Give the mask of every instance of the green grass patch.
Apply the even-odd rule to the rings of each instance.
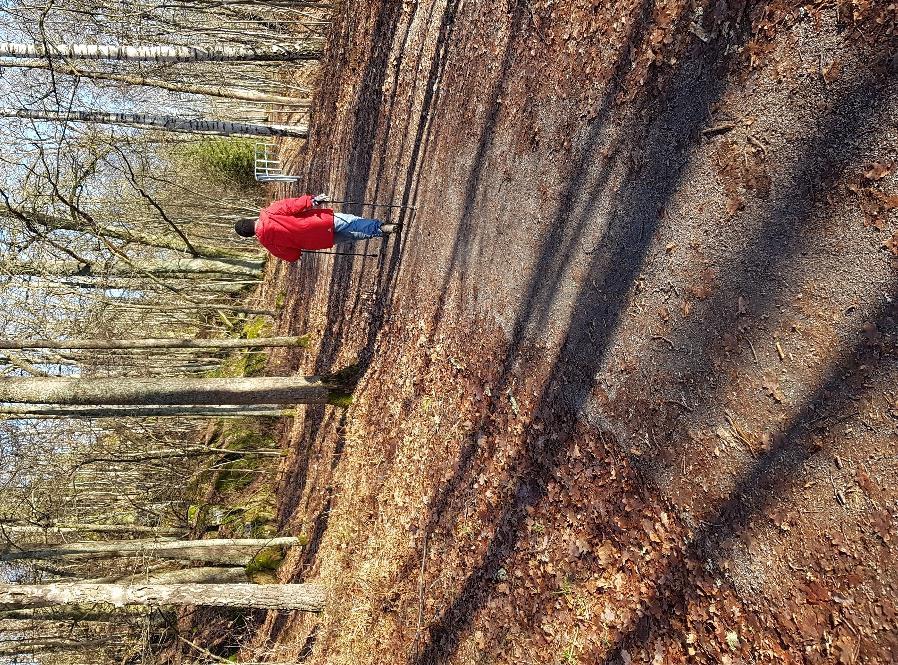
[[[188,524],[195,527],[200,525],[202,518],[203,506],[199,504],[192,504],[188,507],[187,518]]]
[[[270,435],[259,431],[249,419],[243,419],[230,426],[224,426],[218,445],[223,448],[237,452],[244,452],[256,450],[276,448],[277,444],[274,438]]]
[[[221,493],[236,492],[244,490],[252,483],[267,460],[273,459],[250,454],[254,450],[276,448],[276,442],[272,436],[263,433],[256,428],[248,426],[249,420],[244,420],[232,425],[224,424],[218,445],[241,455],[226,455],[226,462],[222,464],[216,478],[214,489]]]
[[[230,526],[241,521],[244,513],[244,508],[215,504],[194,504],[188,507],[188,524],[202,533],[212,529]]]
[[[248,351],[243,353],[243,376],[248,377],[263,375],[267,364],[267,353],[263,351]]]
[[[245,188],[254,188],[258,186],[254,173],[254,140],[245,138],[228,137],[226,138],[212,138],[186,144],[181,151],[181,157],[189,165],[206,176],[223,184],[230,184]]]
[[[233,451],[216,457],[215,465],[209,468],[213,475],[203,474],[211,481],[204,498],[188,509],[188,522],[201,530],[217,529],[224,537],[267,537],[276,535],[274,490],[268,478],[273,478],[279,461],[278,456],[254,455],[253,451],[278,449],[277,442],[266,423],[253,418],[219,420],[209,437],[213,439],[216,447]]]
[[[275,520],[275,498],[270,487],[266,486],[244,498],[242,502],[233,506],[232,511],[233,518],[223,525],[236,537],[242,537],[263,538],[277,536],[277,531]]]
[[[276,571],[283,561],[284,557],[284,551],[279,547],[270,547],[262,550],[248,563],[245,570],[247,575],[251,582],[259,584],[264,584],[277,583]]]

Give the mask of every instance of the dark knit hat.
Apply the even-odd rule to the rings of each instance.
[[[255,226],[257,219],[256,217],[240,217],[235,224],[235,232],[242,237],[251,237],[255,236]]]

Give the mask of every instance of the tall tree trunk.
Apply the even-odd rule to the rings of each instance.
[[[244,88],[178,83],[136,75],[78,69],[70,65],[54,61],[52,65],[46,60],[8,60],[0,63],[0,68],[11,67],[48,70],[53,72],[88,78],[94,80],[109,80],[137,86],[152,87],[182,93],[219,97],[259,103],[269,103],[287,105],[298,107],[307,107],[309,102],[291,97],[266,93]]]
[[[196,457],[216,454],[237,456],[248,455],[283,457],[285,452],[279,449],[250,449],[232,450],[225,448],[217,448],[209,446],[185,446],[181,448],[160,449],[134,453],[110,453],[104,456],[87,457],[80,462],[79,466],[104,462],[109,463],[136,463],[154,460],[170,459],[180,457]]]
[[[16,549],[0,553],[0,561],[10,561],[36,559],[48,560],[78,557],[88,557],[96,559],[138,556],[150,556],[158,558],[195,561],[232,565],[246,565],[264,549],[278,547],[288,547],[299,544],[299,537],[280,537],[267,539],[216,539],[181,541],[158,539],[107,541],[87,541],[45,546],[33,549]]]
[[[7,658],[18,656],[28,656],[41,654],[79,651],[88,648],[105,646],[109,644],[109,640],[95,640],[87,641],[75,638],[57,637],[38,637],[34,638],[21,638],[9,643],[0,643],[0,657]],[[15,662],[29,662],[18,660],[17,658]]]
[[[70,623],[93,622],[111,623],[120,621],[122,615],[145,619],[147,615],[145,608],[133,607],[112,609],[99,607],[93,604],[86,604],[82,606],[73,604],[51,608],[41,608],[19,609],[0,611],[0,620],[63,622]],[[99,583],[95,581],[91,583]]]
[[[171,571],[157,572],[148,574],[142,573],[104,577],[85,581],[94,584],[227,584],[250,583],[245,567],[204,566]]]
[[[38,111],[18,109],[0,109],[0,117],[15,117],[40,120],[108,124],[203,135],[265,137],[285,137],[308,138],[307,126],[251,123],[213,120],[191,120],[169,116],[153,116],[148,114],[126,113],[109,113],[89,111],[72,111],[66,112]]]
[[[196,311],[198,307],[204,307],[209,309],[272,317],[277,316],[278,312],[273,310],[261,309],[230,305],[219,302],[205,302],[189,305],[176,305],[169,302],[139,302],[125,299],[105,298],[104,304],[121,309],[140,310],[151,310],[155,312],[165,312]]]
[[[0,405],[0,415],[17,416],[23,418],[38,417],[61,418],[109,418],[132,417],[207,417],[230,418],[261,417],[292,417],[296,415],[296,410],[282,408],[276,405],[254,405],[250,406],[240,405],[208,405],[106,406],[38,405]]]
[[[107,584],[69,583],[57,583],[41,585],[0,584],[0,609],[20,609],[84,603],[109,603],[117,606],[132,605],[247,607],[266,609],[288,609],[318,612],[324,609],[326,594],[325,586],[315,584],[195,584],[161,585],[144,584],[131,586]]]
[[[0,378],[0,402],[47,404],[93,405],[210,405],[327,403],[335,389],[317,377],[189,378],[156,377],[152,378],[72,378],[68,377],[30,378]]]
[[[120,259],[113,260],[104,265],[86,264],[75,261],[33,261],[21,262],[9,259],[0,261],[0,268],[8,274],[27,276],[72,277],[99,275],[110,277],[127,277],[145,275],[160,277],[202,275],[224,275],[242,277],[258,277],[264,264],[263,260],[243,259],[220,259],[177,258],[168,260],[143,259],[134,261],[130,264]]]
[[[320,60],[323,44],[321,40],[305,40],[294,44],[260,49],[233,47],[204,48],[177,46],[109,46],[78,44],[47,44],[32,44],[0,42],[0,57],[27,58],[37,58],[58,57],[62,59],[78,59],[130,61],[177,62],[200,62],[223,61],[240,62],[267,61]]]
[[[304,347],[308,345],[308,336],[282,336],[276,337],[245,339],[226,338],[216,339],[186,339],[164,338],[128,339],[64,339],[56,340],[40,339],[36,340],[0,339],[0,349],[96,349],[100,350],[113,349],[119,350],[142,349],[236,349],[263,347]]]
[[[185,529],[146,526],[140,525],[73,524],[58,524],[47,527],[29,524],[0,524],[0,533],[16,542],[36,536],[44,537],[55,536],[61,536],[80,533],[148,534],[160,537],[172,537],[184,534]]]

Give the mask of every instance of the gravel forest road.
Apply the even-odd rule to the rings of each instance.
[[[898,173],[898,66],[895,5],[846,0],[797,3],[622,0],[617,4],[424,0],[344,3],[328,45],[308,144],[292,146],[291,163],[304,189],[344,199],[403,203],[416,208],[389,214],[405,224],[400,239],[368,243],[378,258],[307,256],[294,266],[272,262],[262,298],[286,303],[279,333],[315,333],[313,349],[276,352],[274,367],[328,373],[352,365],[362,380],[349,409],[309,409],[283,432],[293,449],[279,492],[282,525],[306,532],[311,544],[288,560],[284,580],[321,579],[332,586],[332,609],[320,618],[269,616],[255,639],[313,663],[893,662],[898,659],[896,528],[898,460]]]

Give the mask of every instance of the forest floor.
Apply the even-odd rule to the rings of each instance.
[[[280,529],[307,534],[309,545],[288,555],[280,581],[317,580],[331,587],[330,607],[320,616],[269,613],[260,623],[252,644],[271,658],[329,665],[373,663],[888,663],[898,661],[898,56],[896,5],[862,0],[745,3],[624,0],[618,3],[470,0],[343,2],[328,44],[308,145],[288,147],[300,187],[272,191],[272,196],[322,191],[341,199],[407,203],[417,208],[390,216],[406,225],[400,238],[353,248],[377,257],[305,256],[295,266],[272,260],[260,299],[285,304],[278,333],[313,333],[314,347],[274,353],[269,372],[330,373],[355,364],[362,377],[350,408],[310,408],[280,431],[291,452],[277,485]]]

